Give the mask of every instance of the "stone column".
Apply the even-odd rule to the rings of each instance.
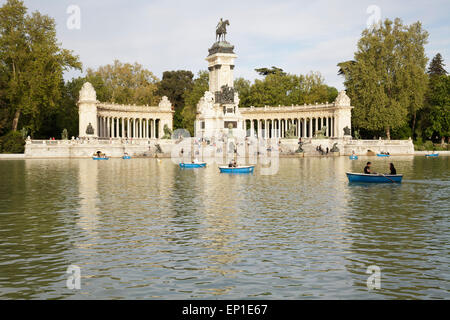
[[[264,121],[264,138],[267,139],[268,139],[269,135],[268,124],[268,122],[266,118]]]
[[[334,116],[331,118],[332,126],[332,133],[331,135],[333,138],[336,137],[336,120]]]
[[[283,138],[283,119],[280,119],[280,138]]]
[[[138,118],[137,120],[137,124],[136,129],[137,127],[137,132],[136,136],[138,139],[142,137],[141,136],[140,132],[142,128],[141,123],[141,119]]]
[[[308,137],[311,138],[312,136],[312,128],[313,120],[311,116],[309,119],[309,128]]]
[[[145,139],[149,138],[147,137],[148,127],[148,122],[146,118],[144,120],[143,118],[144,125],[145,123],[144,128],[144,134],[143,138]]]
[[[272,128],[271,133],[272,131],[272,138],[276,138],[276,130],[275,123],[275,119],[271,119]]]
[[[254,123],[253,119],[249,120],[251,121],[250,126],[250,137],[254,137]]]
[[[152,138],[153,140],[154,136],[154,129],[153,131],[154,125],[154,120],[152,119],[150,119],[150,138]]]
[[[265,133],[264,120],[260,120],[261,132],[261,138],[265,139],[263,138],[265,138]]]
[[[151,140],[152,136],[152,120],[153,119],[149,118],[149,137]]]
[[[163,127],[161,119],[157,119],[159,120],[158,123],[158,138],[160,139],[162,138],[164,134],[163,133]]]
[[[133,119],[129,118],[128,121],[128,138],[130,138],[130,140],[133,136],[133,126],[134,128],[132,121],[133,123]]]
[[[156,137],[156,120],[154,119],[152,119],[152,138],[155,139]]]
[[[135,138],[138,139],[139,139],[139,129],[140,131],[139,123],[139,119],[137,119],[139,118],[135,119],[136,130],[135,131]]]
[[[332,125],[332,117],[329,116],[327,120],[329,126],[329,130],[328,131],[329,137],[332,137],[333,136]]]
[[[260,119],[259,122],[259,131],[260,131],[258,136],[262,138],[264,138],[264,131],[263,124],[263,120]]]
[[[277,119],[277,138],[280,138],[281,132],[280,123],[280,119]]]

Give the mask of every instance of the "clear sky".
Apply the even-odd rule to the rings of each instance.
[[[32,11],[36,10],[56,18],[58,37],[64,48],[74,50],[80,57],[85,68],[109,64],[115,59],[125,62],[139,62],[161,79],[162,71],[183,69],[195,72],[208,68],[205,59],[211,46],[215,40],[215,27],[221,17],[230,21],[227,40],[235,45],[238,58],[235,71],[236,75],[252,80],[257,76],[254,68],[276,66],[290,73],[306,73],[310,71],[320,71],[328,84],[343,90],[342,78],[337,75],[337,63],[352,59],[360,34],[370,20],[379,12],[382,19],[399,17],[407,24],[420,20],[430,34],[429,43],[426,47],[428,58],[440,51],[448,65],[450,58],[450,4],[450,0],[419,1],[413,0],[407,1],[345,0],[273,1],[259,0],[255,1],[241,0],[204,1],[100,0],[25,0],[26,6]],[[66,11],[71,4],[80,7],[80,29],[69,29],[66,23],[70,16]],[[79,75],[71,72],[65,78]],[[0,5],[4,4],[6,0],[0,0]],[[370,7],[376,6],[374,11]]]

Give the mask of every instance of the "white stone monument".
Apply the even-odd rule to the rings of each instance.
[[[340,91],[335,101],[335,105],[336,109],[335,113],[336,115],[336,127],[338,135],[337,136],[341,138],[351,139],[351,130],[352,126],[351,121],[351,111],[353,107],[351,105],[351,99],[346,95],[346,91]]]
[[[234,52],[234,46],[224,40],[215,43],[209,51],[209,55],[206,59],[209,65],[209,91],[206,92],[197,105],[197,115],[195,123],[195,137],[209,139],[215,137],[219,139],[228,135],[231,131],[234,137],[243,139],[246,135],[245,121],[239,110],[239,99],[238,95],[234,90],[234,77],[233,72],[235,65],[234,63],[237,56]],[[222,27],[219,22],[218,30]]]
[[[79,138],[98,138],[97,117],[97,103],[98,103],[95,90],[91,83],[86,82],[81,89],[78,103],[79,111]]]

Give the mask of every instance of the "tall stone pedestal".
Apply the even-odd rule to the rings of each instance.
[[[214,137],[220,139],[227,135],[232,131],[233,136],[240,138],[244,138],[246,134],[245,121],[239,110],[239,98],[234,89],[234,63],[237,56],[234,52],[234,46],[225,41],[215,43],[209,51],[209,56],[205,59],[208,61],[209,77],[209,90],[200,101],[197,106],[198,113],[195,123],[195,137],[209,139]]]
[[[78,103],[79,111],[79,138],[97,138],[98,136],[97,106],[98,102],[96,98],[96,93],[94,88],[90,82],[86,82],[81,89]]]

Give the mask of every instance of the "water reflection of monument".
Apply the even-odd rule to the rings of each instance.
[[[210,182],[221,178],[217,175],[215,170],[206,170],[202,176],[203,180],[199,194],[199,199],[202,199],[201,211],[202,215],[201,223],[203,231],[201,236],[202,240],[202,245],[209,252],[206,256],[209,261],[208,270],[230,277],[232,277],[237,272],[232,266],[240,257],[240,249],[241,245],[237,242],[240,219],[239,213],[243,200],[238,191],[235,185]],[[239,183],[235,178],[233,183]],[[241,179],[246,179],[246,177],[241,177]],[[216,290],[221,291],[217,287]]]
[[[82,229],[91,231],[95,228],[100,212],[97,205],[97,196],[98,192],[97,188],[98,180],[98,162],[87,160],[80,160],[78,164],[79,166],[78,183],[80,203],[78,224]]]

